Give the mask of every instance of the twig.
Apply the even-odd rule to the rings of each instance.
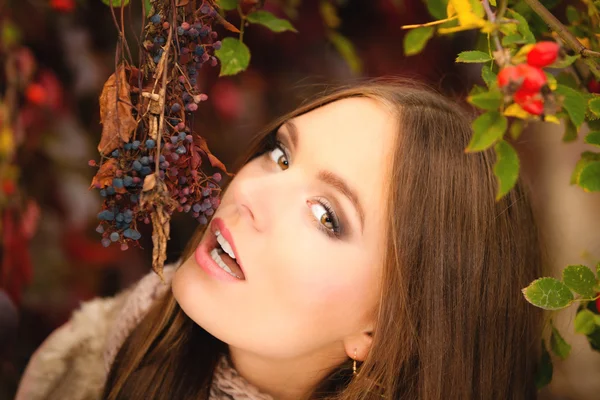
[[[489,0],[484,0],[482,1],[483,7],[484,9],[490,22],[495,23],[496,21],[496,15],[491,9],[489,2]],[[503,48],[500,41],[497,31],[493,31],[492,35],[496,48],[496,50],[503,53]]]
[[[160,158],[160,150],[162,138],[162,134],[164,127],[164,108],[165,102],[167,81],[168,69],[168,60],[172,38],[173,26],[170,26],[166,45],[164,49],[161,61],[163,65],[162,85],[159,94],[159,108],[161,111],[159,119],[159,123],[156,141],[156,146],[155,169],[156,179],[160,178],[159,172]]]
[[[531,8],[553,31],[557,33],[560,38],[573,50],[582,57],[582,61],[586,63],[593,74],[598,78],[600,78],[600,70],[597,64],[593,58],[596,57],[600,58],[600,53],[588,49],[551,13],[537,0],[524,0]]]

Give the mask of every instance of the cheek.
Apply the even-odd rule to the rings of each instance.
[[[274,275],[278,281],[278,297],[285,300],[290,308],[306,315],[313,320],[315,324],[330,324],[334,321],[350,321],[370,310],[373,306],[371,298],[377,288],[375,271],[358,248],[344,247],[336,247],[323,240],[303,240],[295,243],[293,250],[279,255],[276,259],[285,260],[286,268],[279,268]]]

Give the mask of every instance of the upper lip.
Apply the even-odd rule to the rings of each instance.
[[[230,245],[233,251],[235,258],[235,260],[244,274],[245,276],[245,272],[238,254],[235,243],[230,232],[225,225],[224,221],[220,218],[214,218],[211,224],[211,230],[214,234],[217,229],[220,233],[227,241]]]

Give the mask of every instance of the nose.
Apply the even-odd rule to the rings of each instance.
[[[298,191],[301,184],[290,174],[238,174],[230,186],[230,190],[232,190],[233,201],[241,218],[246,220],[257,232],[264,232],[271,228],[280,217],[284,217],[285,211],[293,207],[294,199],[300,199]]]
[[[265,194],[265,184],[260,178],[252,177],[243,177],[238,175],[238,181],[234,181],[232,185],[233,199],[234,203],[241,218],[247,221],[256,231],[263,232],[267,228],[266,219],[269,215],[266,215]]]

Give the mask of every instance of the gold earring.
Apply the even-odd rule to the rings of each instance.
[[[357,375],[357,367],[356,356],[357,350],[356,347],[354,351],[353,366],[353,374],[354,376]]]

